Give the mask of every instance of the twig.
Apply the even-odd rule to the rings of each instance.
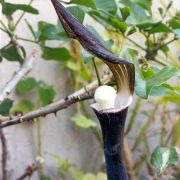
[[[35,41],[33,40],[20,37],[16,37],[18,41],[19,40],[25,41],[29,42],[34,43],[36,43],[37,45],[38,41]]]
[[[28,177],[31,178],[31,177],[35,171],[37,171],[39,169],[38,165],[34,164],[32,164],[32,165],[27,167],[25,170],[24,174],[22,175],[18,178],[15,180],[22,180]]]
[[[132,43],[141,49],[145,51],[146,51],[146,48],[143,47],[128,37],[126,36],[125,38]]]
[[[0,136],[2,147],[2,156],[1,154],[2,160],[1,159],[2,163],[2,180],[7,180],[8,178],[7,164],[7,160],[8,156],[7,158],[8,154],[7,145],[6,138],[2,129],[0,129]]]
[[[78,91],[70,95],[64,99],[62,99],[54,103],[52,103],[44,107],[42,107],[34,111],[28,113],[21,116],[10,118],[9,116],[9,120],[5,121],[0,124],[0,128],[2,128],[14,125],[27,121],[31,120],[35,118],[45,116],[49,114],[54,113],[56,114],[56,112],[62,109],[68,108],[71,105],[77,102],[83,101],[89,99],[90,99],[93,97],[92,93],[90,94],[89,92],[93,91],[94,89],[98,87],[98,81],[96,80],[94,81]],[[101,82],[104,84],[108,84],[111,80],[112,78],[112,74],[107,74],[109,75],[105,75],[101,78]]]
[[[21,66],[17,72],[15,72],[15,73],[9,81],[2,89],[0,92],[0,103],[10,94],[20,80],[24,77],[31,71],[33,63],[35,59],[39,54],[38,51],[34,51],[29,58],[27,58],[23,64]]]
[[[27,12],[24,11],[20,16],[15,24],[13,28],[15,29],[25,14]],[[32,5],[30,4],[35,0],[30,0],[30,2],[28,4],[28,5]]]
[[[1,30],[6,33],[7,33],[7,31],[1,27],[0,26],[0,30]]]

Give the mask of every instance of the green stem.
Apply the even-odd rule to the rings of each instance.
[[[102,85],[99,74],[95,61],[95,60],[94,56],[92,59],[95,70],[97,77],[99,86],[101,86]]]
[[[137,115],[138,115],[138,111],[140,107],[141,103],[141,99],[139,97],[136,102],[133,110],[130,118],[129,123],[126,130],[125,134],[127,135],[132,128],[135,122]]]
[[[15,24],[13,28],[15,30],[17,26],[25,14],[27,12],[23,12],[18,19]],[[31,3],[35,0],[29,0],[31,1],[27,4],[30,5],[31,5]]]
[[[143,127],[142,127],[140,132],[136,138],[136,139],[133,145],[132,150],[133,151],[137,148],[142,141],[144,137],[145,132],[147,132],[147,131],[151,125],[154,120],[154,117],[158,109],[158,105],[155,105],[153,110],[152,111],[152,112],[149,117],[147,121],[146,122]]]
[[[163,66],[167,66],[168,65],[156,59],[153,60],[153,61]]]
[[[146,51],[146,49],[134,41],[128,37],[125,37],[126,39],[138,47],[145,51]]]
[[[38,44],[38,41],[35,41],[33,40],[20,37],[16,37],[16,39],[29,42]]]
[[[171,43],[177,40],[176,38],[173,39],[164,44],[162,44],[154,48],[156,49],[153,50],[159,50]]]
[[[6,33],[8,33],[6,30],[0,27],[0,31],[1,30]]]
[[[3,22],[3,21],[0,20],[0,24],[1,24],[8,35],[10,36],[11,34],[9,30]]]

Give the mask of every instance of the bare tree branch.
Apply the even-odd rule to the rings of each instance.
[[[8,96],[12,91],[20,80],[24,77],[31,71],[33,63],[36,58],[39,54],[39,52],[38,51],[34,51],[30,56],[30,57],[25,60],[25,61],[20,67],[18,71],[14,73],[14,74],[9,81],[0,91],[0,104],[5,98],[9,97]]]
[[[7,145],[6,138],[2,129],[0,129],[0,136],[2,147],[2,156],[1,154],[2,160],[1,158],[2,166],[2,180],[8,180],[8,176],[7,163],[8,154]]]
[[[10,117],[8,118],[10,119],[3,121],[0,120],[1,122],[0,127],[1,128],[7,127],[10,126],[21,123],[27,121],[35,119],[33,118],[41,117],[45,116],[51,113],[55,113],[60,110],[63,109],[64,109],[77,102],[83,101],[89,99],[91,99],[93,96],[93,90],[95,90],[98,86],[98,81],[96,80],[89,84],[85,87],[75,92],[64,99],[62,99],[56,102],[50,104],[46,106],[25,114],[21,116],[13,117],[14,118]],[[109,84],[112,79],[112,74],[105,74],[101,79],[102,84]]]
[[[23,174],[18,178],[15,180],[22,180],[28,177],[31,178],[31,177],[35,171],[37,171],[39,169],[38,165],[34,164],[30,165],[32,166],[27,166],[27,168],[25,170],[24,174]]]

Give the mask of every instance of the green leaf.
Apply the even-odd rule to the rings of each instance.
[[[130,15],[127,19],[127,22],[132,25],[140,24],[139,23],[139,22],[143,23],[152,22],[152,20],[151,16],[147,14],[146,9],[148,8],[149,10],[151,5],[149,2],[148,7],[144,8],[146,6],[142,4],[144,2],[145,4],[150,1],[148,0],[149,1],[133,0],[134,1],[128,0],[121,0],[120,2],[124,5],[130,7],[131,11],[130,9],[131,14]]]
[[[80,23],[83,23],[85,15],[84,11],[79,7],[77,6],[71,6],[67,8],[68,11],[78,19]]]
[[[172,28],[173,29],[180,29],[180,21],[176,20],[177,19],[172,19],[169,23],[169,24]]]
[[[126,59],[133,63],[135,66],[135,71],[136,69],[135,76],[136,76],[135,81],[135,93],[142,98],[146,99],[149,95],[150,94],[152,89],[155,88],[156,88],[162,85],[171,78],[176,76],[180,75],[180,73],[179,69],[174,67],[169,66],[162,68],[164,69],[153,71],[152,73],[153,69],[150,70],[150,68],[146,73],[145,71],[140,69],[137,57],[138,55],[136,50],[130,49],[126,49],[125,52],[123,52],[122,56]],[[169,85],[168,87],[167,85],[163,87],[163,86],[160,88],[167,88],[171,90],[172,90]]]
[[[67,40],[69,39],[67,35],[61,25],[61,28],[58,26],[42,21],[41,20],[38,24],[38,32],[36,33],[36,37],[40,40],[38,41],[53,40]]]
[[[130,14],[130,8],[128,7],[122,7],[124,8],[120,8],[121,13],[123,21],[124,20],[125,21],[128,17]]]
[[[25,12],[33,14],[37,14],[39,13],[38,10],[29,5],[21,4],[14,4],[3,2],[2,5],[3,8],[2,9],[3,14],[7,15],[5,16],[10,16],[15,12],[18,10],[21,10]]]
[[[31,101],[27,100],[22,100],[22,101],[16,104],[11,108],[11,112],[14,113],[24,113],[32,111],[35,107],[33,103]]]
[[[150,12],[151,11],[152,1],[153,0],[148,0],[144,1],[140,0],[135,0],[135,3],[144,9]]]
[[[53,86],[50,86],[42,82],[43,83],[40,83],[38,91],[39,99],[42,105],[43,106],[44,106],[52,102],[55,96],[55,91]]]
[[[96,5],[94,1],[92,0],[71,0],[71,3],[78,4],[78,5],[82,5],[93,8],[96,8]]]
[[[30,91],[36,87],[37,83],[38,82],[34,79],[35,78],[29,77],[25,79],[20,81],[17,85],[16,88],[17,93],[22,94],[24,94]]]
[[[147,86],[146,84],[147,96],[148,96],[152,88],[156,86],[160,86],[168,80],[173,77],[180,75],[180,71],[176,68],[175,67],[167,66],[168,67],[164,67],[163,69],[156,73],[151,77],[146,79],[146,82]]]
[[[114,0],[109,0],[105,2],[104,0],[94,0],[95,4],[96,4],[96,8],[99,9],[103,10],[104,12],[108,12],[114,15],[116,13],[117,9],[117,8],[116,4]]]
[[[153,87],[150,92],[150,96],[163,96],[168,93],[172,91],[174,91],[174,89],[168,84],[161,84],[163,85]]]
[[[169,24],[173,30],[173,31],[178,37],[180,40],[180,20],[172,19],[169,23]]]
[[[81,114],[76,114],[75,116],[70,119],[79,127],[84,128],[96,127],[96,123],[90,119]]]
[[[151,158],[151,162],[152,164],[155,168],[156,173],[159,175],[161,175],[166,168],[171,165],[175,165],[178,161],[178,155],[175,149],[174,148],[158,147],[157,147],[152,154]]]
[[[90,16],[91,16],[97,21],[100,23],[106,28],[110,25],[116,29],[116,30],[121,32],[123,33],[125,32],[127,28],[127,24],[126,23],[121,20],[123,19],[118,18],[114,18],[116,17],[106,12],[99,10],[92,10],[88,12]]]
[[[66,48],[57,48],[45,47],[44,46],[43,51],[42,57],[46,60],[53,60],[62,61],[66,61],[70,59],[71,57],[70,53],[69,52]]]
[[[9,61],[20,61],[21,59],[21,58],[18,53],[14,45],[10,44],[8,45],[7,45],[3,48],[0,50],[0,55]]]
[[[150,34],[155,33],[166,32],[170,33],[168,32],[172,32],[172,30],[165,24],[161,22],[157,22],[159,23],[146,23],[138,24],[137,26],[138,28],[143,30],[149,33]]]
[[[162,23],[157,23],[156,25],[151,28],[149,32],[150,34],[155,33],[165,32],[166,33],[172,32],[172,30],[166,25]]]
[[[7,98],[8,99],[6,99],[1,103],[0,104],[0,115],[4,116],[8,116],[11,108],[13,105],[13,101],[12,100]]]

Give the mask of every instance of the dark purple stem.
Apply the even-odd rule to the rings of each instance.
[[[124,129],[126,118],[126,116],[128,108],[127,108],[123,110],[115,113],[102,113],[94,109],[93,109],[98,118],[100,123],[103,136],[104,146],[104,151],[106,163],[107,174],[108,180],[128,180],[126,169],[125,169],[123,160],[124,152],[123,154],[124,148],[123,142],[124,136]]]

